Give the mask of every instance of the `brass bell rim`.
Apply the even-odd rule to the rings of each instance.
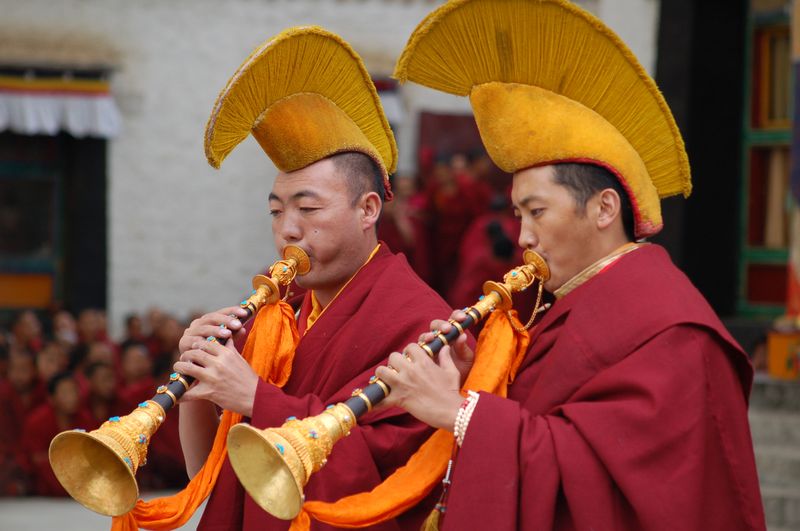
[[[254,501],[263,509],[277,518],[285,520],[292,520],[300,513],[304,500],[303,489],[289,467],[283,456],[267,438],[264,434],[270,430],[260,430],[246,423],[240,423],[235,425],[229,430],[227,443],[229,460],[239,481]],[[280,494],[281,499],[276,504],[266,497],[260,496],[256,493],[263,489],[254,488],[260,486],[253,478],[260,477],[278,477],[277,472],[283,472],[284,477],[290,477],[291,481],[284,481],[274,490]],[[259,467],[252,461],[255,454],[263,461],[267,461],[273,464],[278,463],[280,467],[269,470],[261,470],[262,476],[251,473]],[[247,444],[248,440],[258,446],[258,452],[249,453],[237,451],[243,444]]]
[[[133,470],[117,452],[103,441],[91,435],[91,432],[73,430],[59,433],[51,442],[48,451],[48,457],[53,471],[62,486],[73,499],[88,509],[98,514],[112,517],[124,515],[133,509],[139,497],[138,485]],[[117,488],[114,492],[109,492],[106,501],[111,499],[110,495],[126,490],[132,490],[133,494],[130,499],[124,503],[113,505],[113,509],[105,509],[92,502],[83,489],[79,490],[86,482],[86,478],[82,476],[80,484],[72,484],[64,474],[65,470],[62,466],[57,466],[54,461],[54,454],[58,454],[60,448],[66,445],[77,446],[74,441],[85,442],[95,447],[99,446],[114,458],[116,462],[126,474],[124,480],[132,489]],[[92,468],[97,471],[106,470],[102,467]]]

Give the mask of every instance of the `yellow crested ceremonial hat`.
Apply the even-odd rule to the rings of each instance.
[[[621,39],[597,18],[564,0],[453,0],[429,14],[414,31],[397,64],[394,76],[403,83],[408,80],[452,94],[469,96],[482,140],[491,158],[503,170],[512,174],[526,168],[564,162],[590,163],[605,167],[617,176],[632,201],[636,237],[652,236],[663,227],[659,198],[691,192],[690,169],[682,138],[667,104],[656,85]]]
[[[338,36],[319,27],[306,26],[287,29],[258,47],[236,71],[218,97],[206,127],[205,138],[205,153],[210,164],[217,169],[227,155],[251,133],[278,169],[284,172],[292,172],[337,153],[354,151],[364,153],[373,159],[383,173],[386,201],[392,197],[388,176],[395,171],[397,160],[396,144],[374,85],[361,59],[349,45]]]

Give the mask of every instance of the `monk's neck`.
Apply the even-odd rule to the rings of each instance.
[[[563,297],[579,286],[594,278],[597,274],[615,262],[624,255],[641,247],[643,243],[628,242],[622,245],[593,263],[569,280],[552,293],[558,299]]]
[[[358,253],[359,258],[353,261],[351,269],[348,275],[339,282],[334,285],[317,288],[313,290],[314,297],[321,308],[326,308],[344,289],[347,285],[357,274],[373,257],[379,249],[378,240],[370,241],[369,247],[365,247],[364,251]]]
[[[329,289],[314,289],[314,296],[321,307],[323,308],[327,307],[344,285],[344,282],[342,284],[333,288]]]

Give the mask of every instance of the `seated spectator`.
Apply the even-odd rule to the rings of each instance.
[[[122,343],[133,341],[140,342],[145,342],[147,338],[144,331],[144,324],[142,319],[138,314],[132,313],[125,318],[125,334]]]
[[[32,410],[46,401],[46,393],[38,384],[34,355],[26,351],[19,351],[10,356],[8,376],[8,380],[0,380],[0,496],[25,494],[28,488],[24,472],[18,465],[16,457],[20,449],[20,428],[24,423]]]
[[[117,358],[113,349],[108,343],[97,341],[90,344],[88,350],[86,358],[86,365],[94,363],[105,363],[110,365],[113,367],[119,365]]]
[[[78,316],[77,327],[78,329],[79,343],[88,344],[96,342],[106,342],[108,338],[104,329],[104,322],[98,310],[90,308],[81,311]]]
[[[118,397],[118,387],[112,366],[102,362],[94,362],[86,367],[84,372],[88,385],[88,394],[86,408],[93,418],[95,422],[91,429],[95,429],[112,416],[119,416],[128,414],[132,408],[128,403],[122,403]]]
[[[58,342],[67,352],[77,345],[78,341],[78,332],[77,323],[72,315],[68,311],[62,310],[56,313],[53,318],[53,334],[54,340]]]
[[[171,316],[163,316],[154,332],[155,344],[155,359],[163,356],[169,357],[178,352],[178,345],[183,333],[184,327],[178,320]]]
[[[11,326],[11,334],[10,339],[12,351],[21,349],[30,351],[36,353],[43,347],[44,342],[42,334],[42,326],[41,322],[35,313],[31,310],[26,310],[17,314]]]
[[[122,403],[132,407],[139,403],[152,397],[157,384],[152,375],[153,363],[146,345],[138,342],[127,342],[122,346],[121,359],[122,384],[119,391],[119,398]]]
[[[393,180],[392,186],[394,197],[393,201],[384,204],[378,229],[378,238],[388,244],[390,249],[396,253],[403,253],[411,266],[420,277],[427,281],[430,279],[430,266],[429,243],[427,237],[428,228],[427,217],[424,207],[424,196],[416,191],[416,178],[398,174]]]
[[[57,342],[48,342],[36,355],[36,365],[39,381],[43,389],[47,382],[55,375],[60,372],[67,370],[69,363],[69,358],[65,350]]]
[[[90,430],[94,423],[89,413],[81,407],[77,383],[70,372],[60,372],[51,378],[48,384],[48,401],[33,410],[25,422],[22,431],[18,461],[20,465],[31,477],[34,494],[42,496],[66,496],[67,494],[56,478],[49,464],[48,453],[50,442],[61,431],[77,428]]]

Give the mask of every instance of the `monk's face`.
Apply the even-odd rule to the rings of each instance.
[[[330,159],[324,159],[300,170],[289,173],[279,173],[276,177],[269,203],[274,240],[278,251],[288,244],[298,245],[308,253],[311,263],[311,270],[307,275],[297,278],[297,284],[308,289],[322,289],[342,285],[363,265],[364,257],[362,251],[367,230],[375,231],[372,227],[365,227],[360,205],[353,205],[352,196],[346,181]]]
[[[96,368],[89,380],[91,394],[103,399],[110,400],[113,398],[116,391],[115,379],[113,371],[110,366],[103,365]]]
[[[58,413],[65,415],[73,415],[78,411],[79,403],[79,391],[75,380],[71,378],[65,378],[58,383],[51,398],[54,407]]]
[[[9,359],[8,370],[8,380],[16,391],[20,393],[24,393],[31,389],[35,383],[36,373],[35,361],[33,357],[27,353],[12,353]]]
[[[551,276],[544,286],[548,291],[554,291],[585,268],[601,258],[602,254],[598,255],[599,236],[596,225],[584,209],[580,208],[568,189],[554,181],[554,166],[543,166],[526,169],[516,173],[513,178],[512,199],[515,211],[521,220],[521,228],[519,244],[522,248],[533,250],[542,256],[550,268]]]

